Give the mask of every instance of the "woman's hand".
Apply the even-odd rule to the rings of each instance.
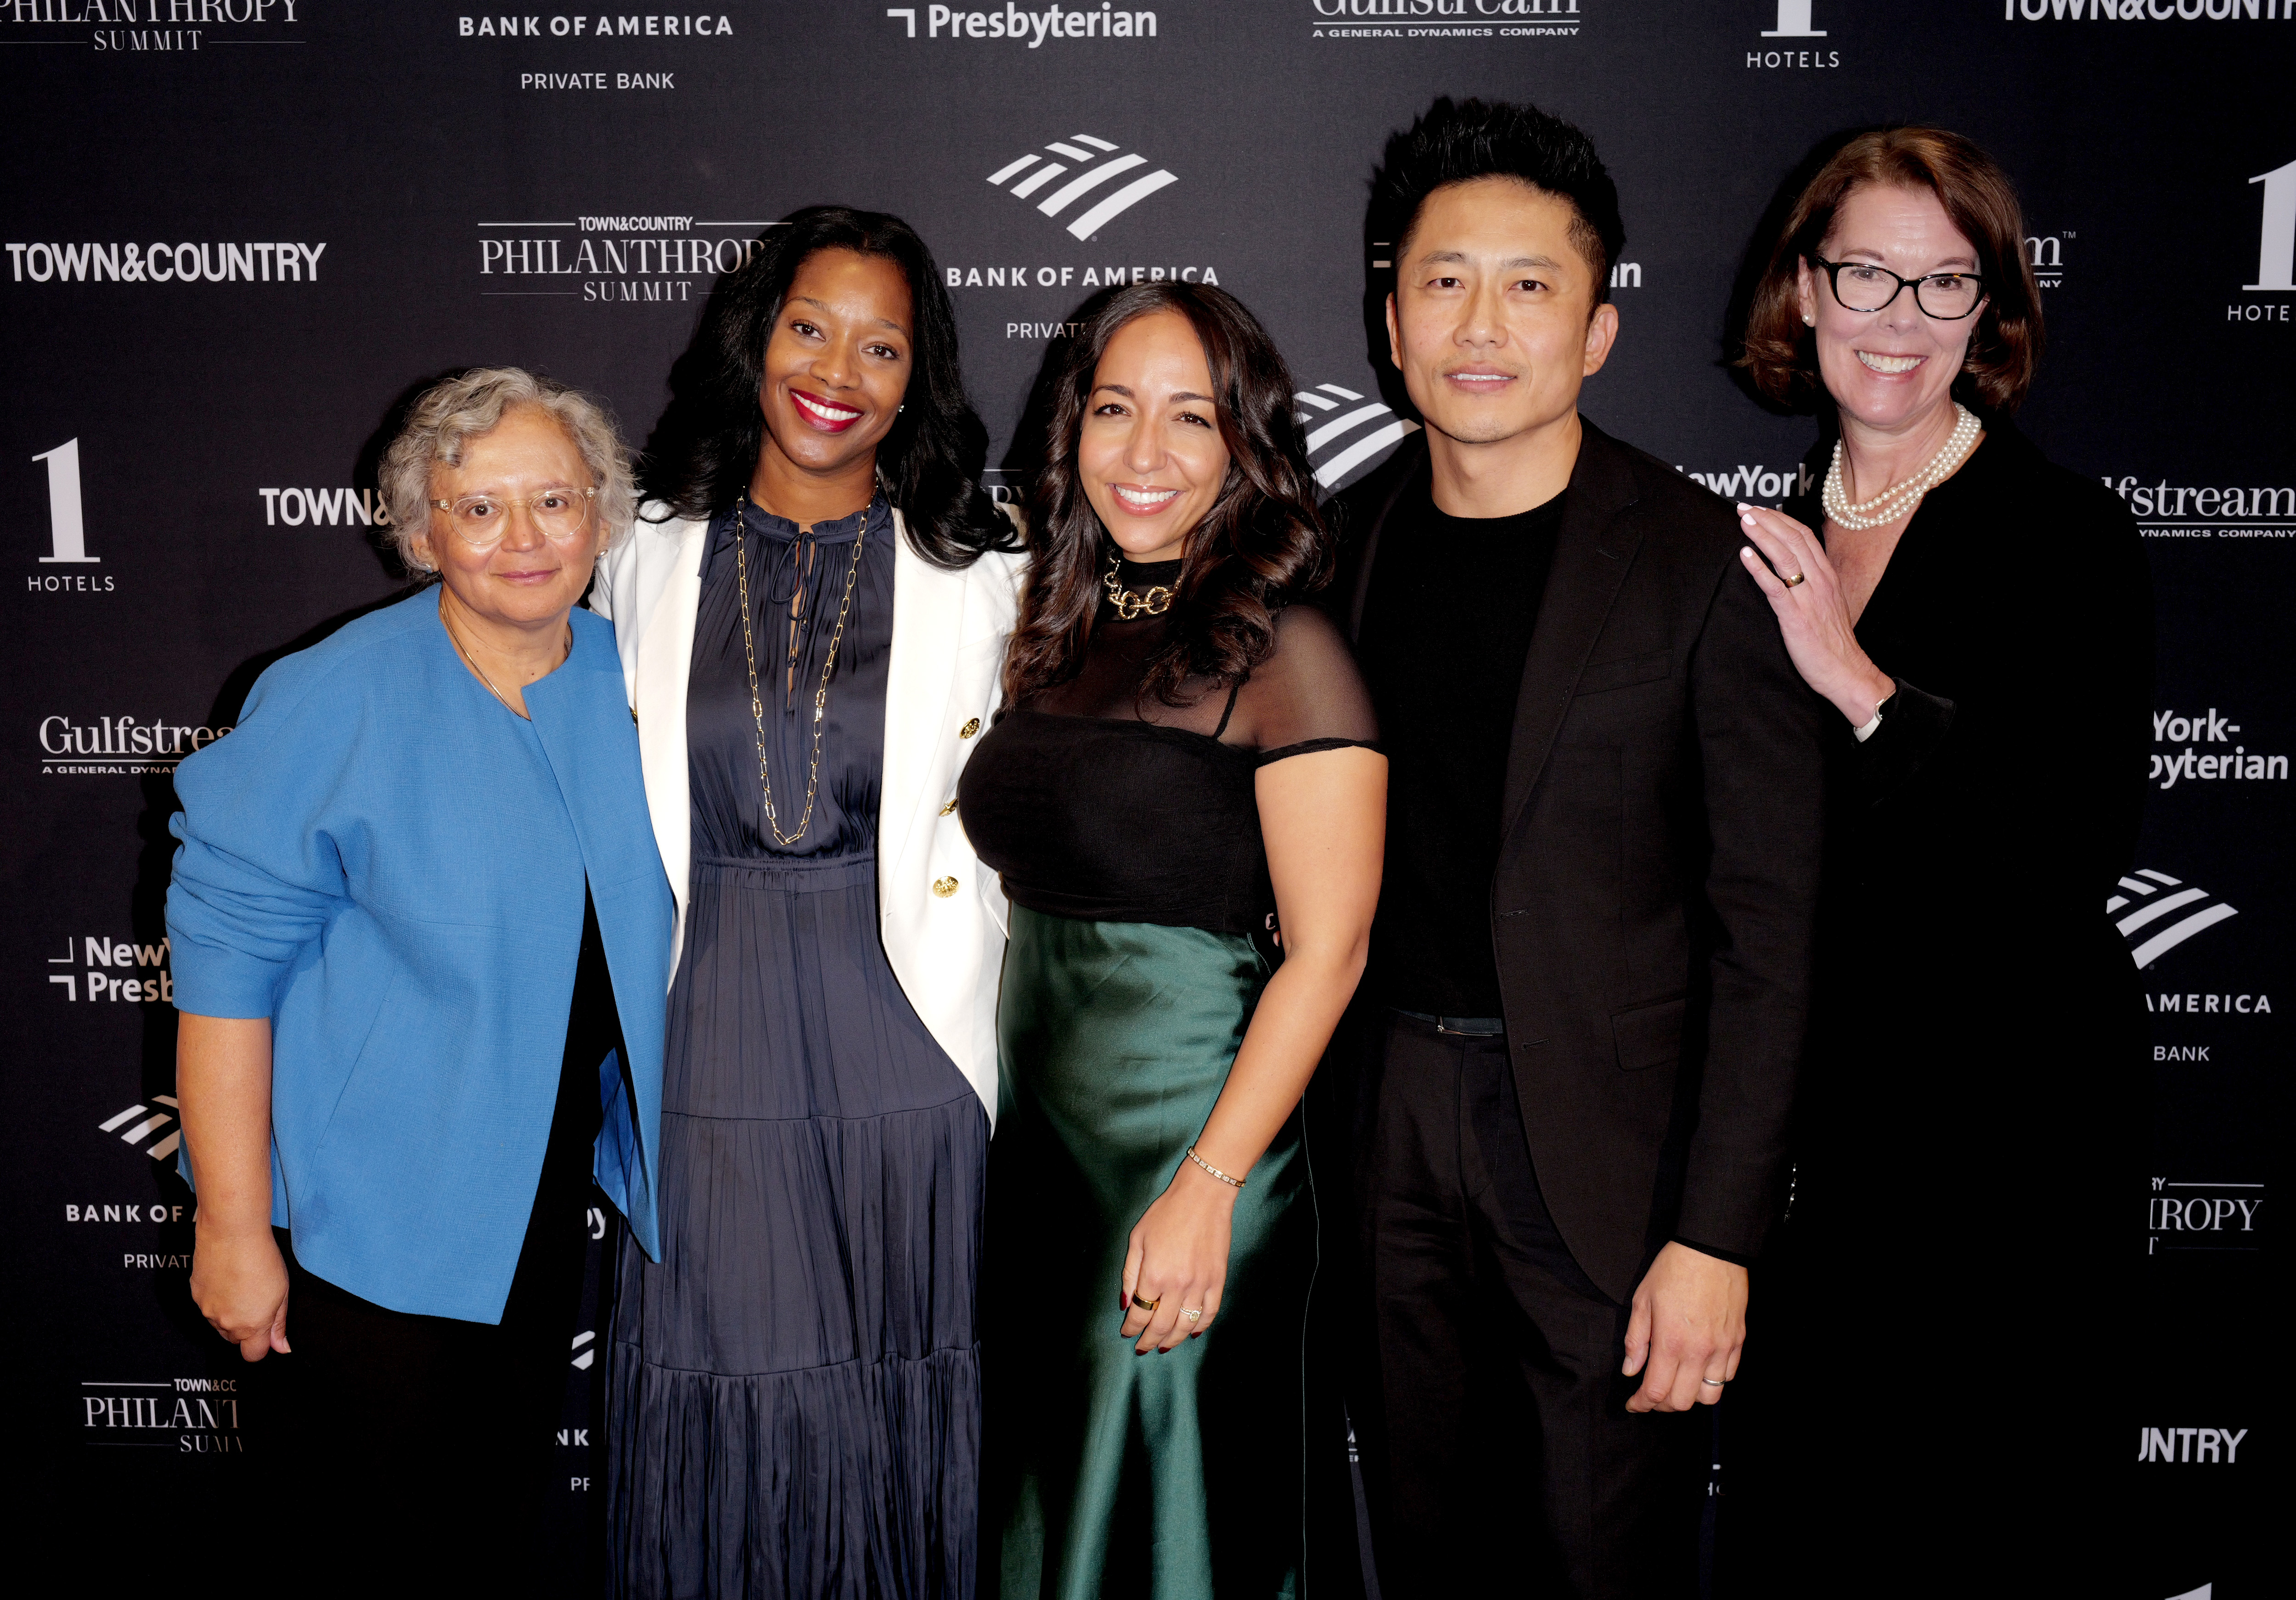
[[[1820,540],[1800,522],[1773,509],[1740,504],[1741,528],[1752,543],[1740,551],[1741,560],[1772,605],[1793,664],[1805,680],[1857,727],[1868,723],[1880,703],[1895,693],[1895,682],[1874,665],[1858,643],[1837,575]]]
[[[1218,1310],[1229,1260],[1233,1208],[1239,1190],[1221,1183],[1185,1159],[1168,1189],[1152,1204],[1130,1234],[1119,1300],[1125,1314],[1121,1335],[1136,1339],[1136,1351],[1167,1350],[1210,1328]],[[1152,1313],[1133,1302],[1136,1297],[1156,1305]],[[1185,1317],[1183,1311],[1201,1311],[1201,1317]]]
[[[272,1054],[269,1020],[218,1018],[183,1011],[177,1017],[177,1095],[184,1144],[198,1198],[191,1292],[203,1317],[251,1363],[273,1350],[289,1351],[285,1333],[286,1270],[272,1230],[270,1099]]]
[[[270,1351],[290,1352],[285,1332],[288,1276],[283,1259],[267,1224],[258,1229],[229,1229],[213,1224],[204,1213],[195,1218],[195,1244],[191,1282],[192,1297],[203,1317],[226,1339],[239,1345],[244,1361],[260,1361]]]

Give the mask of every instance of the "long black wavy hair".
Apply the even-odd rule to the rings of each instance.
[[[1186,537],[1164,646],[1149,658],[1141,690],[1168,704],[1183,703],[1183,685],[1194,677],[1223,688],[1242,681],[1275,648],[1275,611],[1329,581],[1332,553],[1297,416],[1289,368],[1267,332],[1238,299],[1217,287],[1168,281],[1124,286],[1087,305],[1053,386],[1040,464],[1029,498],[1029,573],[1004,675],[1007,702],[1068,679],[1081,669],[1100,600],[1108,537],[1085,493],[1076,454],[1098,364],[1117,331],[1142,316],[1171,311],[1187,318],[1204,349],[1229,465],[1220,493]]]
[[[746,263],[718,281],[692,343],[672,370],[672,400],[640,460],[637,482],[644,499],[660,502],[669,516],[702,520],[723,513],[749,485],[765,438],[759,396],[765,349],[794,277],[807,259],[824,250],[844,250],[891,261],[906,277],[913,302],[912,370],[902,410],[877,449],[878,469],[919,555],[942,568],[963,568],[985,550],[1015,548],[1013,529],[980,486],[988,434],[963,388],[955,318],[933,258],[919,234],[897,216],[835,206],[816,206],[793,212],[763,238]]]

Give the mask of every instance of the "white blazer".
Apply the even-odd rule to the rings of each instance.
[[[996,1009],[1009,909],[997,879],[976,857],[954,810],[958,775],[999,702],[1001,668],[1018,606],[1023,555],[988,552],[963,571],[940,569],[915,554],[896,510],[894,604],[878,830],[878,888],[882,940],[895,976],[922,1021],[974,1087],[993,1120],[997,1104]],[[647,521],[664,508],[649,504],[629,537],[599,561],[589,607],[612,621],[639,738],[644,785],[659,850],[676,899],[671,971],[682,953],[691,866],[686,697],[708,524],[698,521]]]

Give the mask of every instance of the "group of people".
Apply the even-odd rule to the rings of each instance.
[[[2063,1364],[2113,1312],[2136,983],[2101,907],[2134,841],[2150,685],[2150,611],[2136,535],[2115,497],[2046,460],[2011,423],[2041,352],[2041,314],[2009,178],[1967,139],[1917,126],[1849,138],[1796,200],[1755,290],[1741,364],[1762,395],[1818,415],[1824,490],[1778,508],[1728,504],[1578,412],[1620,329],[1605,287],[1624,237],[1616,188],[1584,134],[1530,106],[1443,100],[1386,145],[1373,197],[1394,248],[1387,350],[1423,429],[1336,502],[1318,496],[1283,357],[1245,306],[1217,287],[1142,283],[1089,301],[1059,361],[1025,508],[990,501],[941,274],[898,218],[832,206],[797,212],[716,291],[656,445],[636,464],[592,401],[516,368],[471,370],[420,397],[380,470],[401,555],[429,584],[266,671],[231,735],[182,764],[170,896],[184,1159],[198,1195],[193,1299],[250,1361],[275,1358],[285,1475],[263,1537],[317,1591],[527,1593],[596,1193],[618,1212],[604,1294],[603,1557],[619,1596],[951,1598],[1694,1594],[1712,1447],[1726,1465],[1714,1580],[1749,1595],[1849,1595],[2072,1570],[2106,1481]],[[1964,1226],[1977,1186],[1991,1216],[2046,1194],[2061,1222],[2046,1237]],[[2029,1451],[1972,1460],[1963,1425],[2016,1417]],[[1349,1454],[1359,1453],[1373,1571],[1360,1563]]]

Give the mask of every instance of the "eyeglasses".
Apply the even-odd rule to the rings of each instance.
[[[459,537],[474,549],[486,550],[498,546],[508,531],[512,510],[523,507],[533,527],[554,541],[569,542],[584,534],[597,491],[594,487],[578,490],[566,487],[553,487],[523,497],[485,494],[466,495],[453,500],[433,499],[429,505],[448,513],[449,522]]]
[[[1836,301],[1849,310],[1868,313],[1885,309],[1907,286],[1913,288],[1917,307],[1926,315],[1942,320],[1960,320],[1977,311],[1984,298],[1983,280],[1979,274],[1954,272],[1934,273],[1909,280],[1874,264],[1830,262],[1812,254],[1810,262],[1829,275]]]

